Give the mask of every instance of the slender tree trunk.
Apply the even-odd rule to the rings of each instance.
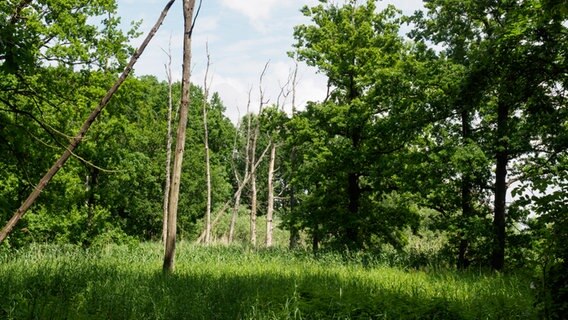
[[[245,151],[245,173],[243,177],[242,181],[239,181],[238,174],[235,167],[235,176],[237,180],[238,184],[238,189],[235,195],[235,203],[233,209],[229,231],[228,241],[229,245],[233,241],[236,222],[238,215],[238,211],[240,204],[240,200],[242,192],[249,178],[249,166],[252,167],[250,160],[250,143],[251,121],[251,115],[249,114],[250,108],[251,92],[249,91],[247,107],[246,113],[248,117],[247,122],[246,144]],[[238,128],[236,133],[238,136]],[[235,151],[236,149],[236,141],[235,143]]]
[[[177,214],[181,176],[186,134],[186,128],[188,120],[188,112],[190,100],[190,85],[191,51],[191,35],[195,0],[183,0],[184,24],[184,41],[183,56],[182,79],[182,92],[178,130],[177,133],[171,187],[169,199],[168,224],[168,229],[164,256],[163,271],[167,273],[173,273],[175,264],[175,253],[177,226]]]
[[[256,175],[256,166],[254,165],[256,162],[256,151],[257,143],[260,132],[260,120],[258,117],[255,122],[255,126],[252,138],[252,143],[250,151],[251,155],[251,201],[250,224],[250,240],[253,247],[256,247],[257,243],[256,234],[257,204],[257,198]],[[262,85],[264,76],[268,68],[269,62],[267,62],[260,76],[259,83],[259,101],[260,99],[258,115],[262,114],[263,107],[265,103],[264,98],[264,94]]]
[[[457,265],[459,269],[465,269],[469,265],[469,261],[467,258],[467,251],[469,247],[469,240],[465,234],[465,230],[464,229],[469,227],[468,221],[473,214],[472,199],[472,184],[469,176],[469,172],[466,171],[462,176],[461,187],[461,199],[462,217],[463,223],[460,232],[460,241],[458,251],[458,261]],[[461,115],[462,119],[462,145],[466,147],[469,142],[471,129],[470,126],[470,118],[468,110],[463,110]],[[472,168],[466,168],[467,170]]]
[[[250,224],[250,239],[252,247],[256,247],[256,228],[257,206],[257,197],[256,174],[256,168],[252,167],[251,170],[251,201]],[[258,134],[258,130],[256,129],[253,137],[253,141],[251,149],[251,163],[254,163],[256,159],[256,142]]]
[[[348,219],[350,221],[357,220],[359,213],[359,207],[361,194],[361,190],[358,181],[360,176],[356,173],[350,172],[348,175],[348,190],[347,188],[349,202],[348,205],[348,210],[350,215]],[[357,225],[346,225],[346,236],[350,246],[359,247],[359,231]]]
[[[206,176],[207,192],[206,215],[206,230],[205,243],[210,245],[211,239],[211,215],[212,191],[211,180],[210,157],[209,140],[207,118],[207,102],[209,93],[208,88],[208,76],[210,64],[210,57],[208,47],[206,44],[207,52],[207,64],[204,81],[204,90],[203,113],[204,135],[205,156],[206,158]]]
[[[290,229],[289,249],[294,249],[298,247],[299,241],[299,231],[296,225],[295,212],[295,188],[293,183],[291,183],[290,188],[290,216],[291,214],[289,230]],[[292,83],[292,117],[296,116],[296,88],[297,80],[298,64],[296,60],[293,76]],[[290,156],[291,169],[292,171],[291,176],[293,177],[295,173],[295,154],[296,150],[293,146]]]
[[[268,178],[268,203],[266,223],[266,247],[271,247],[273,240],[273,223],[274,201],[274,191],[273,180],[276,152],[276,144],[272,142],[269,161]]]
[[[168,212],[169,196],[171,184],[171,156],[172,134],[172,111],[173,107],[172,94],[172,89],[171,52],[171,38],[170,40],[170,48],[168,52],[168,64],[166,68],[166,73],[168,81],[168,102],[167,125],[166,157],[165,176],[165,181],[163,205],[163,215],[162,238],[162,242],[165,246],[167,236],[168,218]]]
[[[40,194],[53,177],[73,154],[73,152],[82,140],[92,124],[130,73],[133,67],[161,25],[168,12],[175,0],[170,0],[164,8],[158,20],[141,45],[131,58],[127,66],[115,83],[109,90],[81,127],[78,133],[71,141],[66,150],[43,177],[33,191],[23,203],[0,232],[0,243],[2,243],[18,222],[39,196]],[[28,1],[21,1],[23,3]]]
[[[314,255],[318,255],[317,254],[319,250],[319,240],[320,242],[319,233],[319,225],[318,223],[314,223],[314,227],[312,235],[312,250]]]
[[[242,192],[242,188],[239,188],[236,193],[235,196],[235,201],[233,209],[231,221],[229,231],[228,241],[229,245],[234,239],[235,228],[236,222],[238,216],[238,212],[240,205],[241,196]]]
[[[299,244],[299,231],[296,225],[295,212],[295,189],[293,183],[290,188],[290,214],[291,216],[289,220],[290,221],[289,230],[290,228],[289,248],[292,250],[297,248]]]
[[[495,270],[503,270],[505,262],[506,220],[506,212],[507,176],[507,169],[509,157],[509,145],[507,141],[509,109],[508,104],[500,101],[498,105],[497,134],[496,169],[494,211],[494,237],[492,261],[492,268]]]
[[[247,172],[243,178],[243,179],[239,184],[238,190],[235,194],[235,205],[233,209],[233,215],[231,221],[229,232],[229,244],[233,239],[234,232],[236,221],[237,213],[240,203],[240,199],[243,191],[245,187],[251,179],[252,175]],[[262,153],[258,159],[253,165],[251,169],[256,170],[258,166],[261,162],[268,151],[267,147]]]

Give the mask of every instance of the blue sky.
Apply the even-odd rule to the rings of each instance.
[[[259,105],[258,93],[259,76],[265,64],[270,61],[269,68],[265,77],[263,86],[270,103],[276,102],[280,86],[286,81],[295,63],[286,55],[293,45],[293,26],[310,22],[298,11],[302,6],[318,4],[318,0],[204,0],[202,8],[193,35],[192,82],[202,85],[204,80],[204,71],[206,64],[205,44],[208,43],[211,60],[211,90],[219,92],[227,108],[227,114],[234,122],[245,112],[249,91],[252,87],[252,110]],[[182,0],[176,0],[160,30],[138,62],[135,68],[137,75],[151,74],[165,80],[164,64],[169,60],[163,50],[167,50],[171,39],[173,78],[178,81],[181,77],[181,62],[183,25]],[[118,8],[123,24],[127,27],[132,21],[143,20],[140,30],[144,35],[131,43],[137,47],[157,19],[167,0],[118,0]],[[325,79],[313,69],[300,64],[297,89],[297,104],[301,106],[310,100],[321,100],[325,95]],[[407,15],[422,7],[421,0],[387,0],[379,2],[379,7],[383,7],[390,3],[402,9]],[[286,101],[288,110],[290,101]]]

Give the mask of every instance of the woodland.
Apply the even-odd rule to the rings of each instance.
[[[0,3],[0,225],[0,290],[9,297],[0,303],[0,318],[107,318],[420,319],[564,319],[568,311],[568,6],[564,0],[424,0],[425,9],[407,17],[392,5],[379,11],[375,0],[320,1],[317,6],[300,8],[306,22],[293,28],[294,44],[287,53],[294,62],[312,67],[327,78],[327,97],[296,106],[297,71],[292,70],[278,97],[266,104],[262,90],[263,72],[259,75],[260,101],[250,100],[246,114],[235,124],[225,115],[226,105],[206,80],[190,77],[191,35],[199,32],[199,1],[184,0],[185,30],[183,81],[171,81],[171,59],[167,81],[129,73],[143,49],[130,47],[129,41],[141,35],[136,24],[122,31],[115,0],[7,0]],[[101,285],[100,278],[114,279],[124,287]],[[240,292],[243,300],[236,305],[229,296]],[[165,3],[162,19],[174,1]],[[292,110],[283,110],[284,101],[291,103]],[[162,275],[159,261],[165,251]]]

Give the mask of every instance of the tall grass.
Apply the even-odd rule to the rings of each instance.
[[[527,319],[536,318],[530,289],[524,278],[511,275],[476,273],[406,271],[381,265],[380,260],[370,263],[357,259],[346,259],[340,255],[326,254],[316,258],[305,252],[292,252],[278,249],[257,251],[244,247],[201,247],[181,242],[179,247],[175,274],[168,276],[161,273],[161,244],[144,243],[139,245],[123,246],[111,245],[95,249],[83,249],[71,246],[38,245],[10,254],[0,254],[0,319]]]

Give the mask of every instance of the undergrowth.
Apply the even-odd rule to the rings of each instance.
[[[165,276],[161,271],[162,248],[159,244],[145,243],[137,245],[110,245],[89,249],[72,246],[35,245],[29,248],[0,254],[0,319],[529,319],[537,317],[533,308],[534,302],[528,281],[521,276],[480,272],[459,272],[444,270],[422,270],[395,268],[364,257],[324,254],[314,257],[309,253],[279,249],[255,251],[245,247],[230,247],[222,246],[202,247],[184,243],[179,244],[175,274]]]

